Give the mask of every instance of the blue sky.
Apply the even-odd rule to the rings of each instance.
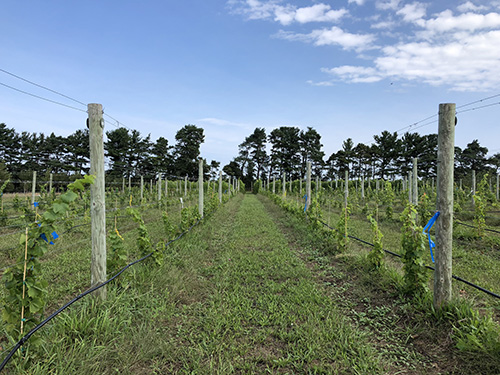
[[[436,114],[439,103],[452,102],[459,106],[500,94],[500,1],[339,0],[335,1],[289,0],[77,1],[22,1],[2,0],[0,29],[0,68],[58,91],[85,103],[102,103],[106,112],[127,126],[153,138],[166,137],[173,145],[176,131],[186,124],[195,124],[206,129],[202,157],[227,164],[237,153],[239,144],[257,127],[265,127],[268,132],[280,126],[314,127],[321,135],[327,156],[341,148],[342,142],[349,137],[356,143],[371,143],[373,135],[385,130],[395,131]],[[0,121],[19,131],[40,132],[67,135],[84,126],[86,114],[42,101],[0,86]],[[456,131],[456,144],[462,148],[476,138],[493,153],[500,152],[500,105],[471,110],[480,106],[500,102],[500,96],[462,108]],[[79,108],[85,107],[0,72],[1,83]],[[437,122],[423,121],[417,131],[423,134],[437,132]],[[115,129],[112,120],[105,129]]]

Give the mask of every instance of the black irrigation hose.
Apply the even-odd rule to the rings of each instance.
[[[452,278],[458,281],[460,281],[487,294],[496,298],[500,299],[500,295],[497,294],[484,288],[464,279],[458,276],[452,275]],[[351,235],[348,235],[349,238],[356,240],[372,247],[375,245],[366,241]],[[385,253],[395,256],[402,259],[402,255],[393,252],[389,250],[383,249]],[[328,228],[337,231],[337,229],[331,227],[326,223],[320,220],[318,221]],[[435,268],[431,266],[425,265],[425,268],[435,271]]]
[[[83,293],[77,296],[54,312],[48,317],[31,330],[30,332],[21,338],[11,350],[3,361],[0,365],[0,372],[2,371],[11,358],[20,347],[35,333],[45,325],[51,320],[71,305],[87,295],[101,288],[109,283],[115,279],[122,274],[125,270],[134,265],[138,263],[143,261],[153,255],[153,251],[143,257],[130,263],[124,267],[116,274],[112,277],[103,283],[93,287],[89,289]],[[195,223],[189,228],[174,239],[169,241],[165,246],[167,246],[176,241],[180,239],[183,235],[187,233],[203,219],[203,216]]]
[[[455,222],[458,224],[471,228],[478,228],[469,224],[464,223],[457,220]],[[487,231],[500,234],[500,231],[495,230],[487,228],[484,228],[485,231]]]

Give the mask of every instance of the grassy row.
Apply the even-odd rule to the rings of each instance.
[[[102,374],[123,373],[204,373],[337,373],[370,374],[381,373],[380,359],[363,333],[356,330],[338,311],[332,300],[319,291],[309,270],[290,250],[287,240],[269,217],[256,197],[239,195],[168,250],[164,266],[139,265],[126,274],[118,287],[110,287],[107,302],[99,303],[91,297],[83,300],[59,317],[41,333],[45,343],[28,364],[17,358],[9,368],[9,373],[59,374],[98,373]]]

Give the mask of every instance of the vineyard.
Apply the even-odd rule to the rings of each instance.
[[[253,185],[254,195],[234,195],[238,184],[214,181],[204,182],[204,220],[198,213],[199,183],[185,180],[157,181],[156,185],[109,185],[106,189],[107,274],[112,277],[130,262],[150,254],[151,258],[125,271],[109,285],[107,301],[101,302],[90,296],[59,314],[20,348],[8,368],[8,373],[82,373],[87,372],[112,373],[114,369],[128,368],[131,373],[143,372],[250,373],[291,371],[301,373],[395,373],[402,368],[413,373],[493,373],[499,369],[498,350],[499,291],[497,287],[500,243],[498,205],[485,177],[473,196],[456,186],[453,273],[491,293],[455,281],[453,293],[456,298],[444,317],[432,310],[432,273],[424,267],[432,264],[432,255],[422,229],[432,216],[436,192],[430,181],[421,181],[411,224],[401,221],[409,199],[409,187],[402,182],[336,180],[311,183],[310,206],[306,207],[306,184],[301,181],[276,181]],[[24,312],[23,333],[88,288],[91,257],[89,179],[74,182],[57,194],[44,183],[33,205],[29,196],[13,194],[2,197],[1,251],[3,280],[9,273],[21,278],[21,283],[4,283],[1,290],[2,301],[20,301],[24,264],[33,271],[25,273],[26,299],[41,309],[32,309],[29,303],[19,303]],[[412,284],[408,282],[407,267],[399,258],[406,256],[401,246],[402,225],[414,225],[425,240],[417,251]],[[38,224],[50,217],[52,239],[42,239],[44,250],[30,259],[24,254],[26,226],[39,237]],[[4,357],[19,335],[20,315],[12,308],[12,318],[4,314],[2,331],[11,333],[1,343]],[[53,218],[49,215],[70,190],[73,199]],[[453,341],[439,340],[439,334],[452,335]],[[187,237],[171,242],[191,229]]]

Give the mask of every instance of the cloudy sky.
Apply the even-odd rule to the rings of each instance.
[[[321,135],[327,156],[337,151],[348,136],[356,143],[371,143],[374,135],[384,131],[416,131],[425,134],[437,132],[438,103],[457,103],[456,145],[463,147],[476,138],[493,153],[500,152],[500,35],[500,0],[449,1],[357,0],[318,1],[308,0],[268,0],[96,1],[24,1],[2,0],[0,35],[0,120],[18,131],[70,134],[85,125],[86,113],[44,101],[13,90],[5,85],[84,110],[83,105],[13,77],[7,71],[62,93],[83,103],[102,103],[106,114],[152,138],[165,137],[173,144],[176,131],[188,123],[205,128],[205,143],[202,147],[203,157],[226,163],[237,154],[238,144],[258,126],[269,130],[281,126],[315,127]],[[117,123],[107,118],[106,129],[114,129]]]

